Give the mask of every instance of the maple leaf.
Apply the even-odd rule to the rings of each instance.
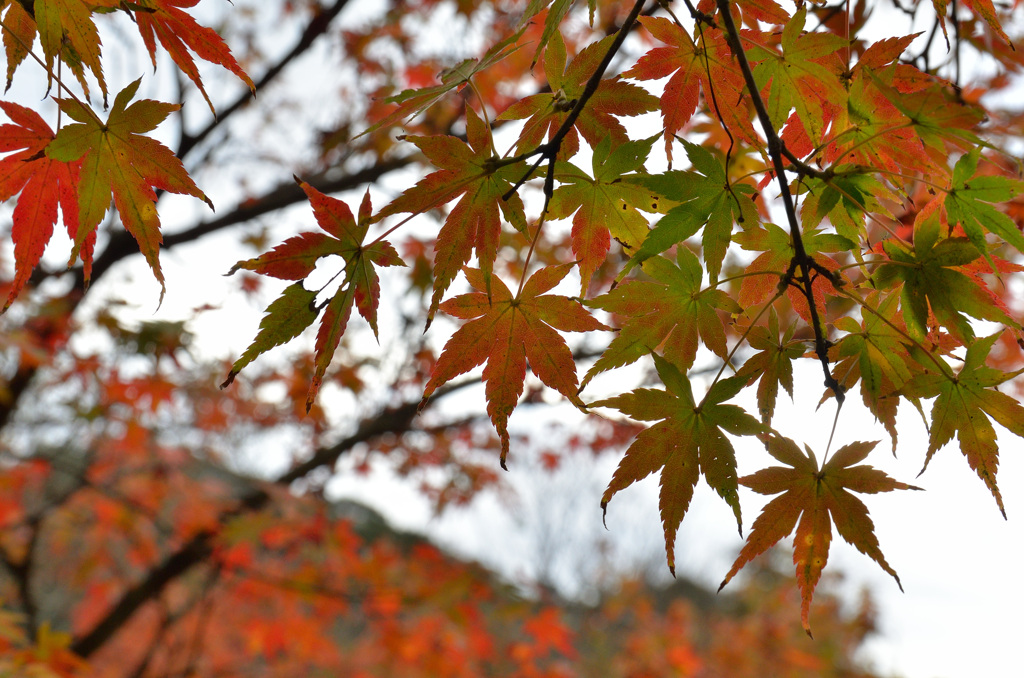
[[[1012,46],[1012,42],[1002,28],[999,20],[996,15],[994,3],[990,0],[963,0],[964,5],[986,21],[993,31],[998,35],[1008,44]],[[949,38],[945,20],[949,0],[931,0],[936,12],[936,16],[945,36],[947,47],[949,46]]]
[[[985,231],[995,234],[1014,247],[1020,252],[1024,252],[1024,236],[1011,218],[993,207],[990,203],[1007,202],[1024,192],[1024,182],[1000,176],[975,176],[980,155],[980,149],[976,148],[960,158],[954,167],[951,185],[944,202],[950,224],[959,224],[967,236],[980,253],[984,254],[990,265],[995,269],[985,237]]]
[[[516,145],[517,153],[528,152],[541,145],[546,135],[549,139],[557,132],[583,93],[587,83],[597,69],[615,38],[614,34],[587,46],[567,65],[566,47],[560,33],[555,32],[545,49],[544,70],[551,91],[529,96],[509,106],[498,116],[498,120],[514,120],[527,119]],[[569,159],[579,151],[579,134],[583,137],[592,148],[596,148],[604,137],[611,137],[614,146],[629,140],[625,128],[614,116],[636,116],[656,109],[658,100],[638,86],[613,78],[602,80],[562,142],[558,155],[559,159]]]
[[[942,173],[942,168],[928,155],[924,142],[915,132],[912,120],[900,111],[900,103],[881,91],[879,87],[881,80],[868,77],[872,72],[868,69],[856,69],[846,96],[846,105],[837,108],[831,127],[830,139],[825,143],[824,158],[826,163],[864,165],[896,173],[906,170]],[[892,97],[905,96],[894,91]]]
[[[664,391],[644,388],[593,403],[589,406],[614,408],[638,421],[658,421],[654,425],[640,432],[623,457],[602,497],[601,506],[604,511],[613,496],[630,485],[660,470],[660,511],[664,530],[668,566],[674,575],[674,545],[677,531],[687,511],[700,475],[731,506],[740,529],[742,525],[738,496],[735,451],[725,433],[741,436],[760,434],[769,430],[739,406],[725,404],[746,385],[746,378],[737,376],[715,382],[699,404],[695,402],[689,380],[676,366],[656,354],[652,354],[658,374],[666,387]]]
[[[649,281],[629,281],[604,295],[589,301],[587,305],[628,318],[619,333],[588,372],[583,381],[584,386],[595,376],[607,370],[633,363],[641,357],[660,349],[667,360],[682,369],[689,369],[695,360],[700,338],[709,349],[724,360],[729,356],[723,323],[719,316],[719,310],[737,314],[743,310],[724,290],[713,287],[702,289],[702,269],[696,256],[684,247],[677,249],[678,267],[664,257],[654,257],[643,263],[643,270],[655,280]]]
[[[606,259],[612,236],[625,247],[632,249],[638,247],[647,235],[649,228],[647,219],[638,209],[654,210],[657,206],[658,196],[629,180],[638,176],[627,173],[642,169],[654,139],[625,142],[610,153],[611,141],[607,136],[593,152],[593,178],[569,163],[556,165],[556,178],[560,185],[554,192],[549,207],[549,216],[554,219],[561,219],[573,215],[572,247],[580,268],[582,294],[586,292],[594,272]]]
[[[845,100],[845,91],[840,80],[839,60],[826,58],[850,43],[838,35],[826,33],[803,33],[806,17],[806,7],[801,5],[782,31],[780,55],[768,47],[756,44],[747,51],[751,59],[757,63],[752,70],[759,90],[769,89],[765,107],[777,130],[787,121],[791,110],[795,109],[806,132],[815,143],[821,140],[827,118],[823,108]]]
[[[673,140],[677,132],[689,122],[695,112],[702,90],[709,107],[717,102],[717,112],[725,122],[727,128],[746,142],[754,143],[756,138],[745,106],[745,84],[741,73],[734,67],[731,53],[722,31],[705,26],[696,30],[701,37],[701,45],[696,44],[684,28],[667,18],[642,16],[638,20],[650,34],[668,46],[652,49],[642,56],[633,67],[623,73],[622,77],[639,80],[654,80],[671,76],[660,99],[660,106],[664,119],[666,152],[671,163]]]
[[[441,304],[440,308],[447,314],[469,321],[458,329],[448,341],[434,368],[423,395],[424,404],[437,388],[454,378],[486,362],[483,374],[488,413],[501,439],[501,464],[504,469],[509,447],[508,420],[523,390],[527,363],[544,384],[558,391],[578,407],[583,408],[578,392],[575,364],[566,342],[555,330],[578,332],[609,329],[590,315],[576,300],[561,296],[544,294],[560,282],[575,264],[570,263],[538,269],[527,281],[516,298],[499,278],[493,278],[490,288],[482,271],[468,268],[463,272],[476,292],[457,296]]]
[[[896,172],[900,168],[940,175],[947,174],[947,164],[950,152],[981,144],[981,139],[972,131],[985,117],[979,107],[966,105],[947,87],[929,80],[923,87],[916,84],[901,87],[895,76],[900,72],[893,67],[882,70],[869,68],[857,69],[851,89],[848,108],[852,121],[864,119],[844,134],[852,132],[858,146],[863,145],[880,159],[890,158],[897,165],[884,167]],[[847,155],[846,161],[860,162]]]
[[[297,306],[307,298],[313,320],[325,308],[315,345],[314,374],[307,396],[306,409],[310,410],[335,352],[345,331],[354,304],[377,337],[376,315],[380,292],[379,280],[374,266],[405,266],[391,244],[383,240],[363,245],[371,221],[372,209],[369,192],[364,195],[357,222],[346,203],[326,195],[305,182],[297,180],[311,203],[317,222],[325,233],[306,232],[289,239],[269,252],[253,259],[238,262],[229,273],[244,269],[282,279],[301,280],[312,272],[320,258],[337,254],[345,260],[344,279],[330,300],[318,307],[315,303],[316,292],[309,293],[301,285],[288,287],[278,306],[268,307],[266,321],[274,325],[262,328],[252,345],[234,365],[222,387],[229,385],[242,368],[263,352],[294,337],[313,321]],[[279,313],[280,321],[270,317]]]
[[[46,149],[47,157],[64,162],[81,161],[78,197],[79,209],[79,225],[71,258],[73,263],[85,241],[93,235],[109,206],[112,196],[123,225],[134,237],[161,286],[163,297],[164,281],[159,262],[159,247],[162,241],[154,188],[200,198],[212,207],[212,203],[188,175],[181,162],[167,147],[143,134],[152,130],[180,106],[146,99],[128,105],[137,92],[141,80],[135,80],[116,96],[107,121],[103,123],[90,108],[73,99],[56,99],[61,110],[76,122],[63,127]]]
[[[14,74],[19,66],[28,55],[36,34],[36,24],[32,17],[19,2],[8,2],[2,21],[3,25],[3,39],[7,60],[7,77],[5,92],[10,89]]]
[[[752,19],[775,25],[783,25],[789,21],[790,15],[779,5],[773,0],[734,0],[734,5],[748,22]],[[701,0],[697,5],[698,9],[712,15],[716,7],[716,0]]]
[[[101,66],[101,45],[98,30],[92,18],[93,7],[102,5],[109,6],[112,0],[96,2],[91,0],[36,0],[34,6],[34,20],[39,34],[40,44],[44,54],[47,68],[48,87],[55,72],[54,63],[58,55],[71,68],[86,94],[90,91],[84,73],[83,66],[92,71],[100,87],[105,103],[107,98],[107,88]]]
[[[1001,494],[997,486],[998,450],[995,431],[990,422],[990,417],[1016,435],[1024,437],[1024,410],[1014,398],[994,388],[1023,373],[1024,368],[1008,373],[985,366],[985,360],[1001,333],[997,333],[968,344],[962,368],[955,376],[945,374],[946,370],[924,369],[904,386],[903,394],[911,398],[936,398],[932,407],[928,449],[922,474],[935,452],[957,435],[961,451],[967,458],[969,464],[990,490],[1004,518],[1006,514]]]
[[[702,242],[704,259],[710,280],[717,281],[725,255],[731,241],[734,223],[739,223],[749,230],[761,221],[751,197],[755,192],[751,185],[730,183],[724,165],[707,149],[684,140],[683,143],[694,170],[682,171],[671,171],[648,177],[637,177],[636,182],[679,204],[668,211],[654,227],[619,278],[634,266],[686,240],[703,228]]]
[[[867,508],[852,492],[870,494],[901,489],[922,489],[895,480],[869,465],[854,466],[865,459],[878,442],[855,442],[840,448],[819,470],[816,458],[808,447],[806,456],[792,440],[773,435],[768,441],[768,452],[787,467],[772,466],[740,479],[740,483],[760,494],[769,495],[784,493],[769,502],[755,521],[744,546],[719,588],[723,588],[743,566],[787,536],[796,528],[793,559],[802,600],[801,619],[805,631],[810,635],[809,613],[814,591],[828,558],[833,523],[843,539],[871,558],[901,586],[898,576],[886,561],[880,549]]]
[[[827,179],[808,177],[800,183],[801,190],[806,191],[801,208],[801,223],[804,228],[816,228],[826,215],[837,233],[852,243],[867,241],[865,226],[867,214],[893,216],[881,201],[890,200],[898,204],[899,198],[872,174],[856,171],[853,166],[843,165],[832,169],[837,173]]]
[[[765,223],[760,227],[746,229],[737,233],[734,239],[745,250],[761,253],[743,270],[748,274],[742,281],[738,298],[739,305],[746,308],[763,302],[777,292],[780,279],[789,266],[794,255],[791,234],[774,223]],[[802,235],[805,252],[820,265],[834,271],[839,265],[825,253],[850,251],[857,248],[852,242],[837,234],[824,233],[817,229],[804,229]],[[806,297],[802,290],[790,285],[787,289],[787,294],[792,305],[804,320],[811,322]],[[833,287],[826,276],[816,275],[812,286],[815,302],[819,309],[824,309],[826,291],[834,295]]]
[[[747,343],[760,351],[747,359],[737,374],[748,378],[747,385],[759,380],[757,395],[758,407],[762,422],[767,426],[771,424],[780,384],[792,399],[793,393],[793,360],[805,354],[805,345],[803,341],[793,339],[796,328],[796,324],[791,324],[780,337],[780,330],[778,316],[773,305],[769,310],[769,318],[767,326],[759,325],[753,327],[745,334]]]
[[[259,331],[253,342],[234,363],[228,376],[220,387],[225,388],[233,382],[236,375],[247,365],[261,354],[298,336],[317,319],[318,313],[315,304],[317,292],[305,289],[302,280],[287,287],[279,298],[269,304],[259,326]]]
[[[897,399],[895,395],[912,376],[911,366],[913,362],[907,347],[907,338],[900,330],[903,325],[898,309],[899,294],[892,293],[882,299],[879,293],[874,293],[865,298],[865,308],[873,308],[875,312],[863,311],[861,323],[848,316],[836,320],[834,324],[837,329],[848,333],[840,340],[836,356],[839,360],[833,369],[834,377],[848,390],[860,380],[863,402],[889,432],[895,454],[897,441],[896,414]],[[832,395],[832,390],[828,389],[822,400]]]
[[[572,7],[576,0],[532,0],[526,8],[520,21],[520,28],[525,27],[531,19],[545,9],[550,8],[545,18],[543,31],[538,42],[531,67],[535,65],[542,50],[548,44],[552,37],[559,33],[559,26],[566,15]],[[596,0],[587,0],[588,4],[590,25],[593,27],[596,7]]]
[[[0,160],[0,201],[6,201],[21,192],[13,211],[12,237],[14,244],[15,274],[3,311],[7,310],[27,282],[48,244],[58,217],[58,204],[61,209],[65,226],[71,238],[75,240],[78,230],[78,206],[76,194],[80,162],[67,163],[54,160],[45,155],[45,149],[54,137],[52,130],[36,112],[13,103],[0,102],[0,107],[14,123],[0,126],[0,152],[16,152]],[[95,238],[94,234],[83,246],[83,259],[87,271],[91,268],[92,254]]]
[[[198,24],[193,17],[180,8],[196,6],[200,0],[134,0],[131,4],[138,29],[151,58],[152,64],[156,69],[156,39],[158,39],[178,67],[199,89],[211,110],[215,113],[213,105],[202,82],[198,69],[188,50],[190,49],[203,60],[220,65],[238,77],[254,92],[256,86],[237,62],[223,39],[211,28]]]
[[[503,164],[494,155],[489,131],[478,115],[471,109],[467,109],[467,143],[451,136],[408,137],[439,170],[430,174],[393,201],[378,214],[377,220],[393,214],[407,212],[418,214],[441,206],[461,196],[459,201],[448,215],[435,243],[434,288],[428,319],[433,317],[444,293],[475,250],[488,290],[501,232],[500,211],[513,226],[524,232],[526,228],[524,206],[517,193],[506,200],[502,198],[523,175],[526,166],[521,162]]]
[[[922,341],[927,333],[929,313],[956,339],[966,345],[974,340],[974,331],[965,314],[976,318],[1020,327],[993,299],[977,276],[970,277],[963,268],[979,258],[981,253],[969,239],[961,237],[939,238],[941,227],[937,206],[939,201],[933,201],[920,212],[915,224],[915,235],[912,248],[891,239],[883,241],[882,248],[892,262],[879,267],[874,277],[875,284],[884,290],[903,281],[902,308],[908,332],[915,340]]]

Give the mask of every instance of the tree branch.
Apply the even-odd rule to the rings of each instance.
[[[159,595],[168,585],[211,556],[219,529],[201,531],[151,569],[143,579],[127,590],[101,620],[89,631],[72,642],[70,650],[83,657],[89,657],[102,647],[116,632],[122,628],[142,605]],[[320,449],[309,459],[275,479],[272,484],[287,486],[319,468],[332,466],[346,453],[359,444],[386,434],[400,434],[410,430],[420,404],[419,400],[386,409],[374,416],[364,420],[353,434],[329,447]],[[272,497],[268,490],[260,488],[251,491],[242,498],[237,506],[220,514],[218,524],[224,526],[236,517],[261,510],[269,504]],[[440,390],[432,397],[433,402],[479,381],[470,379]]]
[[[739,33],[731,15],[728,0],[716,0],[717,7],[726,31],[726,37],[738,62],[760,123],[764,131],[774,168],[789,226],[794,250],[794,256],[785,280],[786,284],[793,284],[795,269],[799,269],[801,284],[797,286],[805,296],[808,304],[814,338],[815,351],[823,368],[826,386],[834,392],[840,407],[844,399],[844,389],[833,376],[829,366],[828,349],[831,345],[827,338],[819,316],[813,293],[813,282],[812,271],[819,273],[821,268],[807,253],[804,245],[792,195],[785,177],[784,146],[774,127],[758,89],[750,66],[740,40]],[[827,276],[835,284],[830,272]]]
[[[543,159],[548,159],[549,165],[545,188],[545,193],[549,201],[548,186],[553,183],[554,163],[563,141],[576,122],[590,98],[595,94],[608,67],[620,48],[630,30],[640,14],[646,0],[637,0],[633,8],[617,32],[613,41],[604,57],[586,84],[583,91],[561,126],[549,140],[532,151],[513,159],[517,161],[539,154],[541,158],[502,198],[507,201],[532,175]]]
[[[327,29],[332,21],[348,4],[349,0],[336,0],[332,6],[326,9],[320,7],[303,32],[299,40],[292,49],[275,64],[269,68],[259,80],[255,82],[255,92],[261,91],[277,78],[293,61],[306,52]],[[182,159],[197,145],[217,129],[222,126],[227,119],[250,102],[254,95],[247,92],[239,96],[234,102],[218,113],[208,125],[194,135],[183,134],[178,150],[177,156]]]

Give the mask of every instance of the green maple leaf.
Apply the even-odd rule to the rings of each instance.
[[[633,363],[642,356],[660,350],[666,359],[682,369],[689,369],[694,362],[699,344],[698,337],[713,352],[724,360],[729,356],[724,327],[718,312],[740,313],[742,309],[724,290],[713,288],[702,289],[702,271],[696,255],[681,246],[677,252],[678,267],[662,256],[649,259],[643,264],[643,270],[652,277],[653,281],[630,281],[587,303],[592,306],[627,318],[619,333],[588,372],[583,381],[584,386],[595,376],[607,370]]]
[[[659,422],[639,433],[626,452],[602,497],[601,506],[604,511],[613,496],[630,485],[660,470],[660,511],[664,530],[668,566],[674,575],[674,542],[679,527],[689,507],[697,481],[702,473],[706,481],[733,510],[738,526],[743,527],[738,497],[735,451],[725,433],[742,436],[763,433],[769,430],[739,406],[725,404],[745,386],[746,379],[738,376],[716,382],[698,405],[694,400],[690,382],[676,366],[653,353],[657,372],[666,387],[664,391],[642,388],[608,399],[592,403],[590,407],[607,407],[616,409],[637,421],[655,421]]]
[[[423,396],[424,403],[435,390],[452,379],[486,362],[483,374],[488,413],[501,439],[501,464],[504,469],[509,448],[508,419],[523,391],[527,363],[542,382],[561,393],[578,407],[584,408],[578,394],[575,363],[566,342],[555,330],[579,332],[609,329],[593,318],[576,300],[561,296],[544,294],[559,283],[575,264],[570,263],[544,268],[534,273],[515,297],[500,279],[495,277],[490,287],[481,270],[467,268],[464,273],[476,292],[457,296],[441,304],[441,310],[452,316],[469,321],[458,329],[447,342],[435,366]]]
[[[63,127],[46,149],[47,157],[64,162],[81,161],[78,198],[79,206],[79,224],[71,260],[75,260],[83,243],[93,234],[109,207],[112,196],[123,225],[135,239],[161,286],[163,296],[164,281],[159,262],[159,248],[162,241],[154,188],[200,198],[212,207],[212,203],[188,175],[181,162],[167,147],[143,134],[151,131],[180,106],[151,100],[141,100],[128,104],[137,92],[141,80],[137,80],[118,93],[105,123],[83,104],[71,99],[56,99],[61,110],[76,122]]]
[[[529,96],[509,106],[498,116],[498,120],[514,120],[527,119],[516,145],[518,154],[531,151],[542,144],[545,138],[555,134],[582,95],[588,81],[596,71],[614,39],[614,34],[585,48],[566,66],[566,48],[560,34],[556,32],[547,45],[544,58],[544,69],[551,91]],[[634,116],[655,110],[658,100],[642,88],[615,78],[602,80],[562,142],[558,155],[558,159],[567,159],[579,152],[579,135],[583,136],[592,148],[596,148],[604,137],[611,137],[613,145],[626,142],[628,138],[625,128],[615,116]]]
[[[912,248],[891,240],[884,241],[882,245],[891,262],[880,266],[874,278],[876,286],[884,290],[902,281],[902,309],[908,332],[915,340],[922,341],[927,333],[929,313],[956,339],[966,345],[974,340],[974,331],[966,316],[1003,323],[1015,327],[1019,327],[993,299],[977,276],[969,277],[963,268],[980,257],[980,252],[970,239],[959,237],[939,239],[940,223],[934,201],[921,212],[915,226],[915,235]]]
[[[911,367],[914,363],[906,344],[907,338],[896,329],[904,326],[898,308],[899,294],[890,294],[879,301],[881,295],[874,293],[867,297],[865,305],[875,308],[876,312],[863,311],[861,323],[850,317],[839,318],[835,323],[836,328],[847,333],[839,342],[836,356],[839,360],[832,370],[835,378],[848,390],[860,381],[862,400],[875,417],[882,422],[891,437],[893,453],[896,449],[897,433],[895,418],[898,401],[897,392],[913,375]],[[831,394],[830,389],[824,398]]]
[[[815,144],[821,141],[825,125],[824,103],[844,101],[846,95],[837,70],[827,66],[820,61],[850,44],[838,35],[827,33],[803,33],[806,17],[806,7],[801,6],[784,28],[781,39],[781,54],[760,46],[754,46],[749,51],[750,59],[757,62],[752,71],[760,91],[769,86],[766,108],[776,129],[781,128],[788,118],[791,110],[795,109],[801,122]]]
[[[898,576],[886,561],[880,549],[867,508],[852,492],[867,493],[888,492],[897,489],[921,489],[892,479],[883,472],[866,465],[853,466],[864,459],[878,442],[856,442],[840,448],[820,470],[813,452],[808,447],[806,456],[790,439],[774,436],[768,441],[768,453],[787,466],[772,466],[740,479],[740,483],[763,495],[781,494],[766,505],[756,520],[739,555],[718,589],[724,587],[743,566],[787,536],[796,528],[793,558],[802,599],[802,625],[810,636],[809,612],[813,594],[829,555],[833,523],[843,539],[871,558],[900,584]]]
[[[873,175],[865,173],[845,173],[853,168],[844,166],[833,168],[838,174],[826,180],[812,177],[805,178],[799,185],[805,193],[801,207],[801,223],[804,228],[816,228],[826,216],[837,233],[852,243],[867,241],[865,226],[867,214],[892,216],[881,200],[891,199],[896,204],[900,199]]]
[[[648,221],[638,208],[653,212],[658,206],[658,195],[630,181],[640,175],[627,174],[642,169],[653,144],[653,139],[625,142],[609,153],[611,142],[607,136],[593,152],[593,178],[569,163],[559,163],[556,167],[556,178],[560,185],[554,192],[549,207],[549,216],[556,220],[574,215],[571,235],[573,252],[579,264],[582,285],[581,290],[584,295],[594,272],[605,260],[613,237],[628,249],[636,249],[645,238],[649,230]]]
[[[990,490],[1004,518],[1006,513],[996,481],[998,462],[998,447],[996,443],[996,433],[990,421],[994,420],[1016,435],[1024,438],[1024,410],[1014,398],[994,388],[1023,373],[1024,368],[1008,373],[986,366],[985,361],[1000,333],[996,333],[968,344],[963,366],[954,378],[937,369],[926,369],[904,385],[903,394],[910,398],[936,398],[932,408],[929,441],[924,468],[928,465],[933,455],[956,435],[962,452],[967,458],[969,464]]]
[[[703,256],[711,282],[717,281],[726,252],[732,239],[733,226],[736,222],[749,229],[759,222],[757,210],[751,198],[755,190],[746,184],[730,184],[724,166],[708,149],[686,141],[682,141],[694,169],[687,171],[671,171],[649,177],[637,178],[636,182],[680,204],[672,208],[654,227],[624,271],[623,275],[636,265],[693,236],[702,228]]]
[[[980,149],[976,148],[960,158],[954,168],[951,187],[948,192],[944,203],[950,224],[960,224],[967,236],[980,253],[984,254],[990,265],[995,269],[985,237],[985,231],[995,234],[1014,247],[1020,252],[1024,252],[1024,237],[1015,223],[1010,217],[994,208],[991,203],[1006,203],[1024,192],[1024,182],[1000,176],[975,176],[980,155]]]
[[[334,255],[342,257],[345,263],[342,283],[329,301],[318,307],[315,302],[316,292],[306,291],[301,282],[286,289],[283,295],[269,306],[255,341],[235,363],[222,387],[229,385],[243,368],[262,353],[295,337],[316,319],[321,308],[325,308],[315,345],[315,371],[307,396],[306,408],[310,410],[355,306],[377,336],[376,315],[381,286],[374,266],[405,266],[400,257],[387,241],[379,241],[364,245],[372,214],[369,192],[365,194],[357,220],[344,202],[326,195],[303,181],[298,182],[310,201],[317,221],[324,233],[307,232],[289,239],[264,255],[237,263],[229,273],[244,269],[282,279],[301,280],[313,271],[319,259]]]
[[[435,243],[434,288],[428,317],[433,318],[444,293],[475,250],[488,290],[501,232],[500,212],[517,230],[526,231],[526,221],[523,203],[516,193],[507,200],[502,198],[526,172],[524,163],[503,164],[494,156],[490,135],[484,123],[472,109],[467,109],[467,132],[468,144],[452,136],[408,137],[439,170],[430,174],[397,198],[380,212],[376,219],[403,212],[418,214],[440,207],[456,198],[460,198],[448,215]]]
[[[752,348],[760,350],[745,361],[737,376],[746,377],[748,386],[758,380],[757,400],[762,422],[767,426],[771,424],[780,384],[792,399],[793,393],[793,360],[802,356],[807,349],[804,341],[793,339],[796,328],[796,324],[791,324],[780,337],[780,329],[777,314],[773,305],[769,310],[768,326],[756,325],[746,335],[746,341]]]
[[[259,326],[259,330],[253,342],[234,363],[228,376],[220,387],[225,388],[230,385],[241,370],[260,355],[273,348],[294,339],[315,321],[318,315],[315,303],[317,292],[305,289],[302,280],[287,287],[279,297],[268,305]]]

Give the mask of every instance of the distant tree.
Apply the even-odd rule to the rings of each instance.
[[[821,365],[827,399],[841,403],[854,388],[897,445],[896,410],[905,399],[927,415],[930,425],[924,463],[954,438],[1002,511],[995,423],[1024,436],[1024,410],[1005,390],[1022,371],[1020,312],[1006,282],[1022,268],[1019,162],[1008,152],[1021,141],[1020,119],[998,98],[1022,64],[991,0],[894,6],[859,1],[783,8],[771,0],[682,2],[418,0],[384,3],[294,1],[197,5],[197,0],[6,0],[0,8],[8,77],[33,105],[0,100],[0,197],[13,203],[0,348],[1,561],[6,569],[4,598],[19,615],[29,653],[52,653],[55,671],[96,657],[136,624],[149,624],[151,637],[203,639],[222,577],[302,546],[359,550],[317,500],[341,456],[389,460],[442,507],[467,501],[500,478],[477,451],[495,448],[504,467],[514,440],[508,422],[516,407],[540,407],[551,389],[582,412],[612,409],[650,427],[608,423],[595,414],[567,436],[626,452],[600,502],[658,471],[668,566],[674,570],[674,539],[700,477],[726,501],[742,530],[739,485],[771,497],[724,582],[795,529],[794,557],[804,630],[835,530],[894,577],[858,494],[913,488],[864,463],[878,443],[842,440],[819,458],[771,427],[779,388],[793,393],[793,362],[806,358]],[[220,261],[242,294],[273,299],[251,344],[231,365],[209,367],[187,331],[221,312],[200,301],[192,317],[139,323],[123,307],[130,292],[122,262],[141,252],[163,296],[185,282],[165,279],[159,250],[171,250],[196,270],[224,251],[222,233],[256,256]],[[732,437],[755,437],[780,464],[739,479]],[[72,611],[58,609],[50,559],[59,552],[80,560]],[[284,447],[288,466],[261,486],[227,471]],[[42,258],[59,218],[70,239],[70,269]],[[306,614],[299,626],[339,614],[346,602],[302,597]],[[320,586],[328,570],[296,574],[285,557],[267,575]],[[605,377],[635,363],[650,367],[632,392]],[[279,626],[244,637],[252,652],[281,646]],[[252,363],[317,324],[315,340]],[[199,640],[149,646],[182,661]],[[482,408],[450,405],[483,381]],[[864,26],[884,13],[887,36],[873,42]],[[159,69],[153,76],[133,60],[141,45]],[[757,396],[756,414],[734,403],[748,389]],[[384,597],[372,604],[402,608],[403,599]]]

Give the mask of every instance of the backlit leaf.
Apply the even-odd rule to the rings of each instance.
[[[724,404],[745,386],[745,379],[738,377],[721,380],[714,384],[699,404],[695,402],[689,380],[675,365],[653,353],[658,374],[666,387],[664,391],[639,388],[630,393],[592,403],[591,407],[611,407],[638,421],[657,421],[654,425],[640,433],[626,452],[602,497],[601,504],[603,511],[615,494],[653,473],[660,471],[660,510],[665,538],[668,567],[675,574],[674,544],[678,529],[689,507],[697,481],[701,475],[732,509],[738,526],[742,526],[738,496],[735,451],[726,434],[742,436],[764,433],[769,430],[737,405]]]
[[[685,248],[680,248],[677,253],[678,267],[662,256],[653,257],[644,263],[643,268],[653,281],[629,281],[586,303],[590,306],[627,318],[619,333],[588,372],[583,381],[584,386],[596,375],[608,370],[630,364],[647,354],[658,351],[670,362],[685,370],[693,365],[699,345],[698,336],[706,347],[724,360],[728,352],[725,330],[718,311],[739,314],[742,309],[722,289],[702,287],[701,266],[695,255]]]
[[[817,459],[808,447],[806,455],[789,439],[773,435],[768,442],[768,453],[787,466],[772,466],[740,479],[740,483],[761,494],[770,495],[782,493],[767,504],[756,520],[739,555],[719,588],[724,587],[742,567],[796,530],[793,559],[802,600],[802,624],[810,636],[809,613],[814,591],[828,558],[833,524],[843,539],[871,558],[901,586],[898,577],[881,552],[867,508],[852,492],[872,494],[900,489],[921,489],[895,480],[868,465],[853,465],[864,460],[877,442],[857,442],[841,447],[819,471]]]
[[[525,163],[501,164],[494,155],[489,132],[484,123],[472,109],[467,109],[467,143],[449,136],[411,137],[407,139],[418,147],[439,170],[430,174],[397,198],[378,214],[377,219],[403,212],[420,213],[440,207],[457,198],[458,202],[448,215],[435,243],[434,289],[428,318],[432,318],[446,290],[475,250],[488,291],[501,231],[499,212],[518,230],[525,231],[526,221],[522,200],[514,193],[507,201],[502,198],[525,173]]]
[[[7,309],[25,285],[47,246],[57,220],[58,205],[63,213],[64,224],[70,237],[75,240],[78,229],[77,183],[80,163],[53,160],[45,155],[45,149],[54,137],[52,130],[36,112],[13,103],[0,102],[0,107],[13,122],[0,126],[0,152],[14,152],[0,160],[0,202],[21,194],[14,208],[11,233],[14,244],[15,275],[3,311]],[[82,255],[87,271],[91,268],[92,252],[95,241],[94,234],[83,246]]]
[[[224,67],[244,82],[251,90],[255,91],[254,83],[237,62],[224,40],[211,28],[200,25],[195,19],[181,8],[195,7],[199,0],[134,0],[133,5],[135,21],[155,68],[156,64],[156,39],[158,39],[178,67],[198,87],[212,112],[214,108],[201,79],[200,74],[189,50],[204,60]]]
[[[499,278],[493,278],[489,289],[483,273],[476,269],[465,269],[465,275],[476,292],[458,296],[441,304],[441,310],[452,316],[469,321],[459,328],[448,341],[436,364],[423,396],[424,403],[436,389],[454,378],[486,362],[483,374],[488,413],[501,439],[501,463],[504,468],[509,449],[508,419],[523,391],[527,363],[544,384],[558,391],[578,407],[584,407],[577,394],[577,380],[574,359],[564,340],[555,330],[579,332],[608,329],[585,311],[579,302],[562,296],[543,294],[558,284],[572,268],[573,263],[541,269],[533,274],[516,298]]]
[[[117,95],[106,122],[102,122],[91,109],[72,99],[57,99],[60,110],[77,122],[62,128],[46,149],[47,157],[64,162],[81,161],[79,188],[79,226],[72,257],[73,262],[83,245],[93,234],[108,209],[112,197],[122,223],[138,243],[162,289],[164,281],[159,262],[159,249],[162,238],[154,188],[200,198],[212,207],[212,203],[187,174],[180,160],[160,142],[142,135],[151,131],[180,106],[151,100],[140,100],[130,104],[141,82],[137,79]]]
[[[998,333],[975,341],[968,347],[962,368],[955,376],[944,374],[949,370],[927,369],[907,384],[903,390],[910,397],[935,398],[931,413],[931,426],[925,464],[926,469],[933,455],[956,435],[962,452],[966,456],[970,466],[986,484],[995,499],[1001,513],[1006,517],[1002,496],[997,486],[998,450],[995,431],[989,419],[996,421],[1017,436],[1024,436],[1024,409],[1014,398],[994,388],[1024,372],[1024,368],[1008,374],[985,365],[985,361],[998,337]]]

